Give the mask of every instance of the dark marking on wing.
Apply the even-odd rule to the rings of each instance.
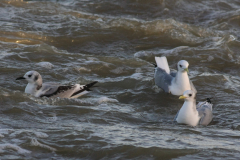
[[[59,86],[57,90],[51,94],[46,95],[48,94],[46,94],[39,96],[42,97],[50,97],[58,94],[59,93],[72,89],[75,85],[71,85],[67,86]],[[50,88],[49,92],[51,90]]]
[[[90,89],[93,85],[97,83],[97,81],[95,81],[93,82],[88,84],[84,86],[83,87],[83,88],[76,92],[71,95],[70,97],[72,97],[84,91],[92,91]]]

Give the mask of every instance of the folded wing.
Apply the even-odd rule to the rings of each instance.
[[[207,125],[211,122],[213,118],[212,109],[212,104],[207,102],[208,101],[206,101],[202,103],[197,105],[197,110],[199,114],[200,118],[201,116],[199,123],[201,125]]]
[[[76,89],[77,85],[73,85],[63,86],[48,84],[43,84],[42,89],[41,87],[41,92],[39,97],[50,97],[54,98],[52,97],[68,98],[73,94]]]
[[[90,87],[91,87],[98,82],[93,82],[86,85],[74,84],[76,85],[61,86],[50,83],[44,83],[42,86],[41,91],[39,95],[39,97],[49,97],[53,98],[57,97],[64,98],[76,98],[84,94],[89,93],[86,91],[90,91]]]
[[[155,71],[155,83],[158,87],[162,88],[165,92],[169,93],[170,92],[169,88],[169,84],[170,86],[173,78],[170,74],[166,73],[166,71],[162,69],[157,67]]]

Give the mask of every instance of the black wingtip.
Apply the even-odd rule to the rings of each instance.
[[[91,91],[90,88],[93,87],[97,82],[98,84],[98,81],[94,81],[94,82],[88,84],[84,86],[85,90],[90,91]]]
[[[95,81],[93,82],[86,85],[84,85],[88,88],[89,88],[96,84],[97,83],[99,82],[97,81]]]
[[[97,83],[98,83],[98,81],[94,81],[94,82],[87,84],[84,86],[83,85],[83,89],[80,90],[71,95],[71,97],[72,97],[84,91],[91,91],[90,88]]]
[[[153,64],[156,69],[157,65],[156,63],[155,63],[150,63]]]
[[[212,99],[214,98],[212,97],[210,98],[206,98],[206,101],[211,104],[212,103],[211,100]]]

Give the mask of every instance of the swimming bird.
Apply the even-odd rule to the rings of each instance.
[[[186,124],[191,126],[195,126],[199,124],[202,125],[207,125],[211,122],[213,118],[212,109],[213,104],[211,102],[209,98],[205,101],[203,102],[199,102],[197,106],[196,105],[195,95],[196,95],[194,91],[190,90],[186,90],[183,94],[183,95],[178,98],[180,99],[184,99],[185,101],[183,105],[176,115],[174,120],[178,122],[176,123]]]
[[[165,92],[170,93],[174,95],[182,95],[185,90],[193,90],[194,92],[198,92],[197,91],[193,84],[189,79],[188,74],[188,69],[189,63],[185,60],[183,60],[179,61],[177,65],[178,71],[174,73],[175,72],[170,72],[169,66],[167,61],[166,57],[155,57],[156,64],[155,67],[155,73],[154,77],[155,79],[155,83],[158,87],[162,88]]]
[[[49,97],[53,98],[57,97],[64,98],[77,98],[82,95],[88,93],[89,90],[90,92],[90,87],[91,87],[98,82],[97,81],[84,85],[77,84],[73,85],[68,85],[64,86],[59,84],[53,83],[43,83],[41,75],[36,71],[29,71],[22,77],[20,77],[15,80],[20,80],[24,79],[28,81],[28,83],[25,89],[25,93],[28,93],[36,97]]]

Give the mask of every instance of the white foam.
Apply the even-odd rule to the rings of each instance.
[[[230,35],[228,41],[229,42],[237,40],[237,39],[234,35]]]
[[[138,51],[140,52],[136,52],[134,55],[135,58],[148,57],[155,55],[151,52],[147,51]]]
[[[124,72],[124,67],[119,67],[117,68],[109,71],[115,74],[120,74]]]
[[[14,137],[15,137],[20,134],[25,133],[29,134],[27,133],[33,133],[36,137],[41,138],[47,138],[48,136],[46,133],[34,131],[28,130],[19,130],[14,132],[8,135],[13,138]]]
[[[103,19],[102,18],[98,18],[97,20],[96,18],[96,21],[101,22],[103,22]]]
[[[171,49],[161,49],[157,51],[154,50],[150,51],[140,51],[135,53],[134,56],[136,58],[141,58],[155,56],[177,56],[179,53],[180,52],[187,50],[190,47],[186,46],[181,46]]]
[[[16,151],[20,154],[28,154],[32,152],[27,150],[26,150],[14,144],[11,144],[8,143],[4,144],[0,144],[0,153],[4,153],[4,149],[12,149]]]
[[[32,147],[33,146],[36,146],[47,149],[51,151],[58,151],[56,149],[47,145],[41,143],[36,140],[38,139],[33,138],[30,143]]]
[[[41,132],[32,132],[37,136],[35,137],[42,138],[47,138],[49,136],[45,133]]]
[[[52,122],[57,121],[58,118],[55,116],[51,116],[53,117],[48,117],[47,120]]]
[[[138,80],[141,80],[143,78],[142,73],[135,73],[131,75],[130,78]]]
[[[35,65],[48,69],[51,69],[55,66],[49,62],[40,62]]]
[[[91,72],[91,69],[90,69],[83,67],[78,67],[80,68],[76,67],[75,66],[75,70],[80,71]]]
[[[99,104],[109,102],[114,102],[115,103],[116,102],[117,104],[118,100],[106,97],[101,97],[100,99],[99,97],[98,103],[101,103]]]
[[[14,130],[10,129],[0,129],[0,137],[3,138],[4,136],[4,134],[9,135],[11,131],[12,132]]]
[[[209,61],[209,62],[213,60],[215,58],[213,56],[209,56],[207,60]]]

